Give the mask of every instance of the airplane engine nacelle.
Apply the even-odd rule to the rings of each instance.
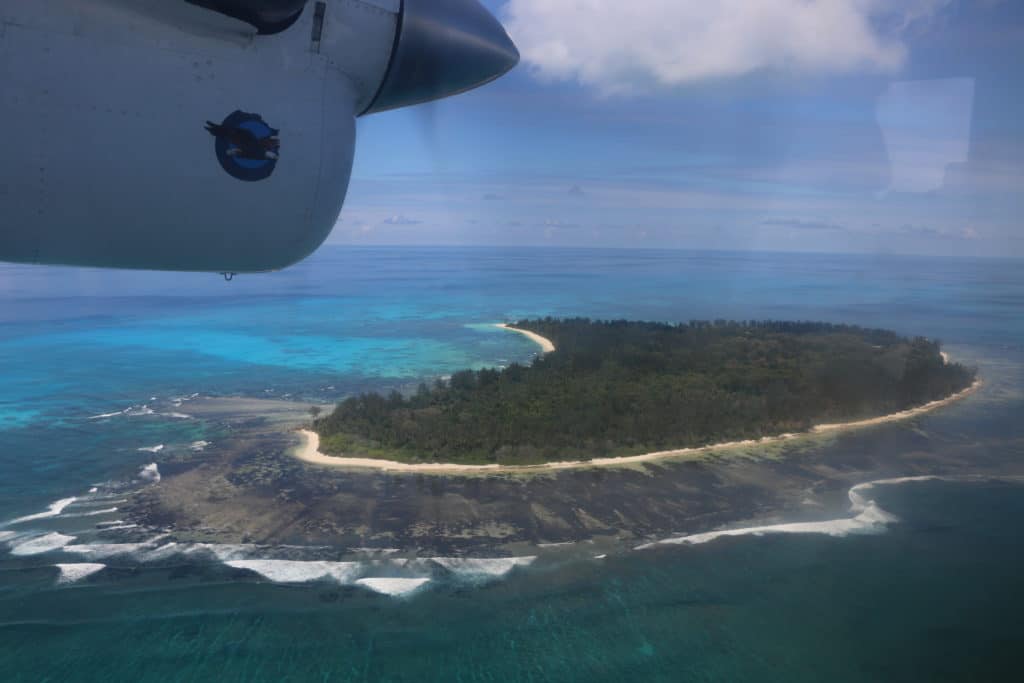
[[[8,137],[0,163],[0,260],[104,267],[231,272],[278,270],[306,257],[324,241],[337,220],[352,171],[356,115],[450,95],[491,79],[513,66],[519,56],[498,23],[473,0],[103,0],[49,0],[45,3],[1,2],[0,11],[0,119]],[[464,67],[466,57],[475,57],[473,68]],[[434,7],[434,21],[421,20]],[[494,43],[487,61],[485,43]]]

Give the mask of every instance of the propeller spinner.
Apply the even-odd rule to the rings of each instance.
[[[462,93],[495,80],[516,66],[520,59],[519,52],[499,22],[476,0],[404,0],[397,39],[387,74],[373,102],[364,113],[373,113],[427,102]]]

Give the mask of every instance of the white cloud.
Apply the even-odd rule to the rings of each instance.
[[[910,24],[929,17],[950,0],[642,0],[510,0],[503,8],[507,25],[525,60],[542,79],[577,80],[606,94],[626,94],[654,86],[673,86],[713,78],[738,76],[763,69],[823,73],[837,73],[864,70],[891,72],[902,67],[908,50],[901,36]]]

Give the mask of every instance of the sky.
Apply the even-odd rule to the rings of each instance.
[[[672,248],[1024,257],[1024,87],[1024,3],[1006,0],[646,0],[485,0],[503,22],[524,56],[519,68],[478,91],[428,105],[360,118],[355,168],[345,208],[329,244],[475,245]]]

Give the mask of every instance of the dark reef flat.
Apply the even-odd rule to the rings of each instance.
[[[136,493],[125,511],[135,523],[172,530],[178,540],[362,547],[397,548],[407,552],[466,553],[590,539],[626,544],[677,533],[699,532],[746,520],[813,519],[847,514],[847,490],[854,484],[877,478],[931,474],[1017,474],[1001,455],[1005,448],[1020,451],[1024,443],[994,445],[930,435],[912,421],[846,434],[807,437],[769,447],[755,446],[688,461],[663,461],[627,467],[555,471],[539,475],[491,474],[467,477],[332,470],[304,465],[289,454],[299,441],[292,428],[308,421],[307,405],[245,399],[204,399],[189,405],[193,415],[220,424],[230,435],[202,454],[173,449],[159,462],[163,480]],[[958,406],[980,400],[977,394]]]

